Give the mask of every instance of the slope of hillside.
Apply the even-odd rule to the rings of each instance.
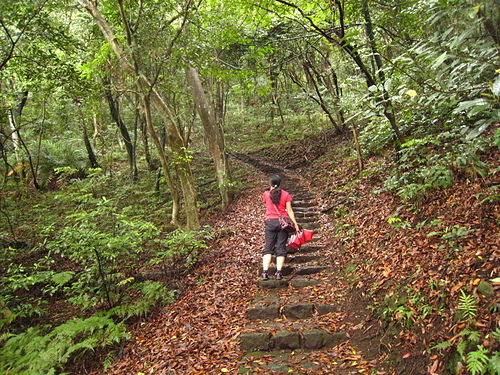
[[[137,324],[132,341],[125,348],[125,356],[108,370],[108,374],[138,373],[150,374],[286,373],[321,374],[337,373],[422,374],[468,373],[467,367],[495,373],[499,349],[499,300],[500,296],[498,230],[499,209],[494,176],[474,180],[462,179],[449,189],[435,190],[417,204],[405,202],[383,189],[383,183],[393,165],[391,154],[365,159],[365,170],[358,176],[356,159],[351,158],[349,139],[316,143],[302,142],[256,151],[247,161],[256,167],[253,176],[255,185],[241,193],[227,212],[219,214],[210,221],[216,236],[198,268],[188,278],[191,286],[178,301],[164,308],[153,319]],[[328,331],[342,330],[347,333],[348,341],[320,352],[258,353],[246,358],[240,348],[240,337],[249,327],[247,308],[259,293],[258,278],[263,241],[262,212],[260,195],[270,173],[282,172],[294,177],[315,199],[321,212],[321,240],[325,250],[325,264],[332,270],[323,276],[323,283],[311,291],[315,298],[338,306],[335,312],[311,318],[307,324],[319,324]],[[485,156],[492,166],[498,162],[497,150]],[[275,160],[283,160],[283,154],[287,163],[279,165]]]

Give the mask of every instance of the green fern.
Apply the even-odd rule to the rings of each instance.
[[[61,325],[46,334],[48,327],[29,328],[26,332],[11,337],[0,350],[0,373],[5,374],[27,375],[46,374],[54,374],[77,353],[117,343],[128,336],[124,323],[116,323],[110,318],[96,315],[86,319],[73,319]]]
[[[432,347],[431,349],[444,349],[454,345],[452,343],[448,341],[444,341],[444,342],[439,343]]]
[[[463,359],[465,357],[465,353],[468,345],[468,341],[462,341],[458,343],[456,347],[457,352],[458,352]]]
[[[500,327],[497,327],[495,331],[492,332],[492,336],[499,342],[500,342]]]
[[[477,302],[473,295],[466,295],[462,288],[461,292],[461,296],[459,298],[458,310],[462,311],[462,316],[467,319],[471,320],[472,319],[476,316],[477,306],[476,307]]]
[[[476,351],[472,351],[467,354],[467,367],[469,371],[470,371],[472,375],[484,374],[491,359],[487,356],[488,350],[480,346],[478,346]]]
[[[491,358],[488,365],[488,369],[490,374],[493,375],[500,375],[500,352],[495,352]]]
[[[470,329],[471,328],[466,328],[460,332],[459,335],[467,338],[469,342],[476,342],[480,340],[481,335],[479,331]]]

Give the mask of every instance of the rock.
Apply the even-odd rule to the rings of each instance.
[[[316,350],[324,348],[326,344],[329,334],[325,331],[321,329],[313,329],[315,330],[306,331],[302,333],[303,341],[303,348],[305,349]]]
[[[289,284],[287,280],[283,279],[281,280],[259,280],[258,285],[260,288],[265,289],[274,289],[287,288]]]
[[[495,292],[492,286],[489,282],[483,280],[478,284],[477,289],[477,291],[480,293],[485,296],[490,296],[495,294]]]
[[[267,305],[269,306],[261,305],[257,305],[247,309],[247,317],[251,320],[272,320],[276,319],[280,317],[279,311],[280,307],[279,305]]]
[[[332,312],[336,312],[338,309],[336,305],[325,304],[321,304],[316,306],[316,309],[318,313],[318,315],[324,315]]]
[[[300,336],[298,332],[288,331],[278,331],[272,338],[273,347],[278,350],[292,350],[297,349],[301,347],[300,342]]]
[[[309,267],[305,267],[299,268],[296,270],[296,274],[299,275],[310,275],[319,273],[329,268],[325,266],[311,266]]]
[[[240,334],[240,346],[241,350],[246,352],[256,350],[270,350],[270,342],[271,334],[268,332],[245,332]]]
[[[318,280],[308,279],[292,279],[290,282],[291,286],[295,288],[302,288],[311,286],[315,286],[319,284],[320,283]]]
[[[283,313],[288,319],[292,320],[305,319],[309,318],[313,316],[313,304],[307,303],[300,303],[302,304],[285,305],[283,308]]]
[[[328,348],[336,346],[348,340],[348,336],[346,332],[337,332],[339,333],[328,334],[327,338],[326,339],[325,347]]]

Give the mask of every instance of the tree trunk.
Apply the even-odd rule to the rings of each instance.
[[[146,76],[138,72],[134,65],[130,61],[130,56],[127,56],[120,43],[107,23],[97,8],[97,3],[89,0],[79,0],[80,5],[84,7],[90,13],[117,57],[122,67],[127,73],[132,75],[136,78],[138,90],[144,102],[147,103],[151,102],[162,117],[165,122],[168,134],[169,146],[171,150],[173,161],[177,167],[178,174],[184,198],[186,219],[188,229],[195,229],[199,227],[199,221],[196,191],[194,187],[194,181],[191,170],[190,161],[190,157],[187,151],[186,145],[181,132],[170,109],[162,97],[149,81]],[[158,150],[164,171],[165,176],[169,176],[169,167],[165,153],[161,148],[161,144],[155,130],[150,123],[148,130]]]
[[[357,152],[358,164],[358,174],[360,174],[364,167],[364,165],[362,157],[361,149],[359,141],[359,135],[357,131],[356,124],[352,121],[351,121],[354,140],[355,146]]]
[[[19,126],[16,119],[20,118],[23,110],[28,98],[28,91],[23,91],[21,94],[18,105],[15,108],[8,111],[8,120],[12,130],[11,135],[13,145],[16,158],[16,161],[18,165],[17,167],[20,172],[22,180],[25,180],[24,165],[22,158],[20,154],[22,145],[26,153],[29,162],[28,163],[33,179],[33,184],[38,191],[40,188],[37,178],[37,173],[33,161],[30,150],[24,142],[19,131]]]
[[[216,121],[215,111],[208,101],[202,86],[198,72],[195,68],[190,66],[187,70],[188,80],[191,86],[193,95],[199,115],[203,125],[205,133],[206,146],[214,160],[218,185],[223,207],[227,207],[231,200],[232,196],[230,185],[230,173],[228,169],[223,132],[220,123]]]
[[[180,195],[177,186],[171,174],[171,168],[169,167],[171,163],[158,135],[153,126],[151,112],[149,97],[144,97],[142,103],[144,110],[146,125],[157,150],[160,158],[160,161],[167,184],[170,190],[172,202],[172,214],[171,223],[176,226],[180,225],[179,219]]]
[[[131,176],[132,180],[136,180],[138,171],[137,170],[135,148],[127,128],[121,117],[119,109],[119,105],[118,101],[114,99],[109,87],[109,79],[106,78],[104,83],[105,85],[105,96],[108,103],[110,109],[111,115],[116,124],[125,143],[130,168]]]
[[[332,116],[330,111],[327,106],[320,89],[318,86],[318,80],[320,79],[315,79],[314,75],[316,75],[316,78],[320,78],[318,73],[312,65],[311,61],[307,60],[303,63],[303,67],[307,77],[308,77],[311,84],[314,88],[318,99],[318,103],[319,103],[323,111],[326,113],[334,127],[337,132],[341,133],[341,128],[342,124],[339,125]],[[315,73],[313,76],[313,72]]]
[[[388,92],[385,87],[386,77],[383,68],[383,63],[376,45],[375,36],[369,8],[368,4],[368,0],[363,0],[363,14],[365,22],[365,28],[375,63],[376,72],[377,72],[382,92],[383,99],[382,104],[384,108],[384,114],[389,121],[395,135],[395,144],[397,149],[399,149],[399,145],[404,142],[404,139],[397,124],[392,103]]]
[[[81,124],[83,131],[83,136],[84,142],[87,152],[88,155],[91,168],[100,168],[100,166],[98,162],[91,143],[89,138],[87,128],[84,120],[83,113],[82,116],[82,124]]]

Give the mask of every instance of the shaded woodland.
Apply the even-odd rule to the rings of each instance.
[[[127,356],[138,342],[138,333],[144,323],[153,333],[163,317],[176,321],[169,306],[176,306],[191,318],[182,298],[211,302],[204,294],[215,288],[214,268],[237,267],[238,297],[221,287],[221,305],[227,304],[234,315],[223,321],[206,323],[226,327],[232,340],[219,338],[211,353],[220,355],[181,370],[186,374],[232,372],[238,369],[234,335],[241,329],[234,320],[252,290],[255,260],[247,251],[259,247],[261,224],[257,193],[268,177],[251,159],[297,174],[322,205],[333,253],[330,258],[343,278],[323,295],[359,297],[357,307],[367,312],[394,340],[383,341],[386,348],[406,348],[399,358],[418,352],[427,373],[500,374],[498,207],[500,124],[500,16],[496,0],[320,1],[205,1],[179,0],[174,2],[19,0],[0,3],[0,374],[115,373],[143,372]],[[217,264],[221,251],[248,262]],[[176,374],[175,356],[169,361],[150,355]],[[359,371],[369,374],[375,362],[359,362]],[[411,374],[401,363],[391,370]],[[390,358],[381,354],[375,363],[389,363]],[[194,355],[205,349],[192,344]],[[221,353],[231,351],[231,360]]]

